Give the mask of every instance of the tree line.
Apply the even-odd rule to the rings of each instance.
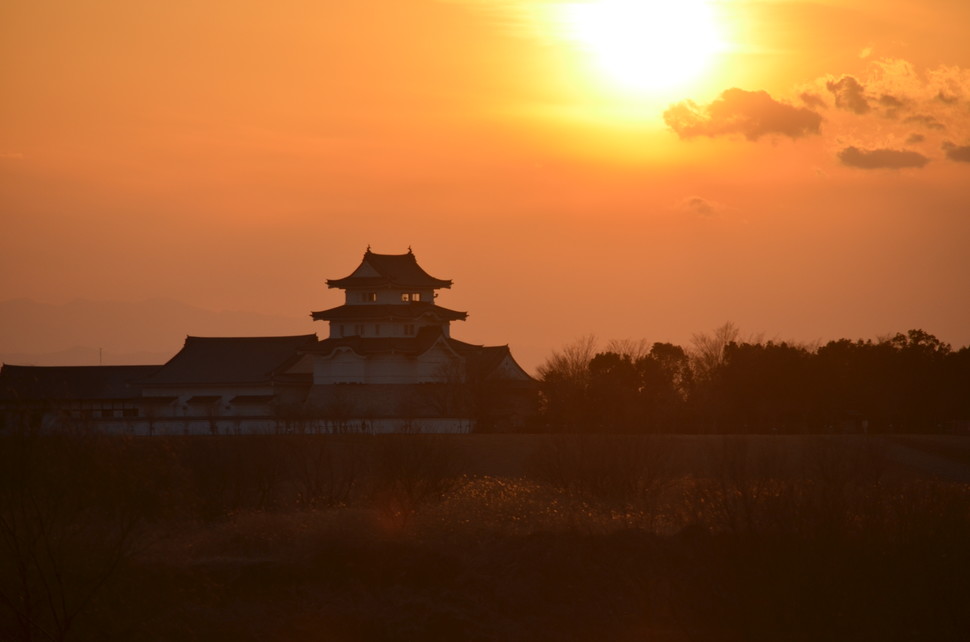
[[[967,431],[970,420],[970,346],[956,350],[920,328],[873,341],[840,339],[813,346],[743,337],[735,324],[728,323],[709,333],[694,334],[689,348],[665,342],[612,341],[599,351],[595,337],[585,336],[555,352],[538,368],[541,391],[541,421],[546,429],[573,432],[806,433],[815,432],[849,432],[878,433]]]

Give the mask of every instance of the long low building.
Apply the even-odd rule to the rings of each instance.
[[[82,428],[139,434],[232,434],[276,432],[467,432],[473,430],[509,430],[521,428],[537,413],[537,383],[517,364],[507,346],[479,346],[451,338],[450,321],[466,319],[467,314],[436,306],[437,289],[451,287],[451,281],[431,277],[418,265],[412,252],[400,255],[377,255],[368,248],[360,265],[349,277],[328,281],[328,287],[344,289],[344,305],[311,314],[314,319],[329,322],[329,338],[320,341],[315,334],[277,337],[187,337],[183,348],[164,365],[51,367],[4,365],[0,371],[0,427]]]

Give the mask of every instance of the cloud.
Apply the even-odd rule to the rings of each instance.
[[[835,104],[837,108],[853,112],[857,114],[864,114],[870,111],[871,108],[865,96],[865,89],[853,76],[843,76],[837,81],[828,81],[825,86],[835,96]]]
[[[944,142],[942,147],[948,159],[960,162],[966,162],[970,163],[970,145],[962,146],[958,146],[950,142]]]
[[[689,196],[679,203],[677,209],[684,212],[704,217],[710,217],[715,215],[721,208],[720,204],[714,202],[703,198],[699,196]]]
[[[882,149],[864,150],[851,146],[839,151],[838,156],[843,165],[864,169],[887,169],[920,168],[926,165],[930,161],[927,157],[917,152],[905,150]]]
[[[905,108],[906,103],[902,100],[893,95],[883,93],[878,99],[878,104],[885,109],[884,115],[888,118],[893,119],[898,118],[899,112]]]
[[[925,141],[925,136],[921,134],[917,133],[912,133],[906,140],[906,144],[913,144],[920,143]]]
[[[903,106],[904,103],[899,99],[894,96],[888,94],[884,94],[879,98],[879,102],[882,106],[893,109],[897,109]]]
[[[800,98],[807,107],[811,108],[828,108],[827,104],[821,96],[815,93],[806,91],[800,94]]]
[[[933,116],[925,114],[918,114],[906,118],[903,122],[906,123],[918,123],[929,129],[938,130],[944,130],[946,127]]]
[[[820,133],[821,116],[810,109],[797,107],[774,100],[766,91],[749,91],[733,88],[723,92],[720,97],[703,108],[690,101],[683,101],[672,106],[664,112],[664,121],[682,139],[703,136],[713,137],[725,135],[740,134],[753,141],[765,135],[778,134],[796,138]]]
[[[942,88],[938,93],[936,97],[937,100],[945,104],[954,104],[960,101],[958,97],[946,94]]]

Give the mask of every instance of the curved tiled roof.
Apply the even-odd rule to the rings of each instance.
[[[429,302],[410,302],[412,303],[391,304],[344,305],[326,310],[311,313],[313,320],[372,320],[389,319],[406,321],[413,320],[425,315],[433,315],[439,320],[466,320],[467,312],[461,312],[442,307]]]
[[[410,250],[407,254],[395,255],[372,253],[368,247],[361,263],[356,270],[347,277],[327,280],[328,287],[333,288],[368,287],[383,287],[396,286],[422,288],[451,288],[452,281],[433,277],[426,272],[418,264],[414,255]]]
[[[316,346],[318,342],[315,334],[274,337],[187,337],[182,350],[156,372],[139,383],[146,385],[227,384],[265,383],[275,379],[299,357],[300,353]]]
[[[440,340],[444,340],[448,347],[467,361],[469,377],[480,379],[485,379],[492,375],[506,359],[510,359],[525,381],[532,381],[532,377],[521,368],[515,361],[508,346],[486,346],[467,343],[445,336],[440,327],[428,326],[420,329],[415,337],[364,337],[356,336],[326,339],[319,342],[314,351],[320,354],[327,355],[340,348],[348,348],[357,354],[365,357],[390,353],[405,354],[411,356],[420,356]]]

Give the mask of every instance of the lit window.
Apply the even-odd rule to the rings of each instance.
[[[370,292],[366,294],[366,296],[365,300],[369,302],[376,302],[377,300],[377,293],[375,292]]]
[[[419,292],[406,292],[402,294],[402,302],[416,302],[421,300],[421,296]]]

